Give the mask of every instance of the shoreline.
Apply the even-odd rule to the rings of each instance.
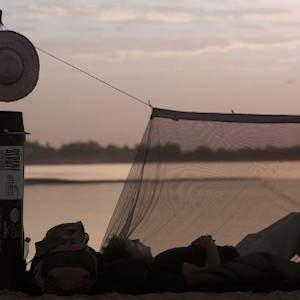
[[[90,299],[95,300],[197,300],[201,299],[210,300],[241,300],[245,299],[258,300],[262,299],[267,300],[283,299],[288,300],[300,299],[300,290],[292,291],[282,291],[278,290],[269,292],[257,293],[259,292],[240,292],[242,291],[221,293],[209,292],[205,293],[201,292],[174,293],[170,292],[151,294],[132,295],[115,293],[109,293],[94,295],[86,295],[82,294],[78,295],[61,296],[50,294],[45,294],[37,296],[33,296],[20,292],[9,292],[5,290],[0,290],[0,299],[7,300],[33,299],[40,300],[44,299],[51,300],[75,299],[80,300]]]
[[[34,185],[47,184],[52,185],[52,184],[56,185],[63,184],[96,184],[123,183],[126,181],[123,179],[119,179],[113,180],[115,179],[101,180],[103,179],[97,180],[76,180],[48,178],[25,178],[24,181],[24,185]]]

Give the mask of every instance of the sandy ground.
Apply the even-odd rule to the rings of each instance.
[[[83,300],[87,299],[96,300],[160,300],[194,300],[198,299],[213,300],[251,300],[259,300],[257,299],[268,300],[274,299],[291,300],[300,299],[300,290],[291,292],[275,291],[268,293],[237,292],[221,293],[199,293],[195,292],[181,293],[164,293],[158,294],[130,295],[114,293],[104,294],[92,296],[84,295],[65,296],[45,295],[34,297],[18,292],[14,292],[0,291],[0,300],[14,300],[27,299],[42,300],[40,299],[53,300],[68,299]]]

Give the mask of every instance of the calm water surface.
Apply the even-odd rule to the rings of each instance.
[[[91,164],[89,165],[42,165],[25,167],[25,178],[38,180],[39,184],[25,185],[24,198],[24,223],[25,235],[30,236],[32,240],[30,250],[30,257],[34,255],[34,243],[42,239],[48,229],[61,223],[72,222],[81,220],[90,236],[90,246],[98,250],[105,232],[113,211],[123,187],[122,180],[126,179],[132,164]],[[271,178],[300,178],[300,162],[282,162],[278,163],[270,162],[254,162],[246,163],[240,162],[231,164],[225,163],[192,163],[192,167],[188,168],[183,164],[166,164],[162,167],[169,178],[181,177],[194,178],[231,178],[250,177]],[[51,184],[43,182],[44,179],[55,179],[72,180],[74,184]],[[75,183],[82,180],[87,183]],[[90,183],[91,180],[98,183]]]
[[[94,180],[124,180],[126,179],[131,166],[131,164],[125,163],[120,164],[87,164],[65,165],[33,165],[25,166],[25,178],[32,179],[55,179],[78,180],[87,180],[85,181]]]
[[[123,186],[122,182],[114,183],[113,180],[125,180],[132,164],[102,164],[100,165],[51,165],[25,166],[25,178],[36,179],[40,180],[40,184],[29,185],[25,185],[24,192],[24,225],[25,235],[31,237],[30,254],[31,258],[35,253],[34,243],[40,240],[44,237],[47,230],[56,225],[68,222],[82,221],[86,230],[90,236],[90,246],[96,249],[99,249],[104,234],[113,211]],[[50,179],[82,180],[88,183],[72,184],[43,184],[43,179]],[[89,183],[90,180],[99,180],[99,183]],[[111,183],[101,183],[102,180],[111,180]]]

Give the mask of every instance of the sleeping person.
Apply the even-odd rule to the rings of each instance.
[[[288,263],[290,258],[299,253],[300,237],[300,213],[291,213],[258,233],[248,235],[237,244],[236,247],[228,246],[216,246],[211,236],[203,236],[195,240],[187,247],[183,247],[170,249],[163,252],[154,257],[152,257],[150,248],[142,244],[137,240],[123,239],[115,236],[108,240],[107,244],[103,249],[104,263],[101,264],[100,275],[100,284],[104,287],[106,291],[113,291],[129,293],[139,293],[149,291],[153,292],[174,291],[178,292],[203,287],[207,280],[211,280],[211,273],[203,272],[209,268],[217,268],[231,261],[238,256],[248,256],[254,253],[253,257],[272,257],[275,261],[277,256]],[[224,283],[222,278],[217,284]],[[264,262],[273,261],[266,258]],[[213,282],[216,281],[216,276],[213,276]],[[243,261],[243,257],[236,260]],[[268,254],[256,254],[263,252]]]
[[[113,291],[131,293],[136,293],[148,291],[154,292],[171,291],[183,291],[186,289],[184,276],[182,272],[183,263],[200,267],[215,267],[230,261],[239,255],[233,246],[217,246],[210,236],[203,236],[195,240],[188,246],[169,249],[153,257],[150,248],[141,243],[137,240],[123,239],[115,236],[108,240],[107,246],[103,248],[102,252],[105,259],[99,272],[100,276],[100,283],[105,286],[107,291]]]

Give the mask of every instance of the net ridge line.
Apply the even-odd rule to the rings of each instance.
[[[34,45],[35,48],[41,52],[63,63],[88,76],[94,79],[123,94],[139,102],[152,108],[150,101],[147,102],[139,98],[134,96],[123,90],[107,82],[76,66],[56,56],[51,53],[40,48]],[[1,18],[1,14],[0,16],[0,31],[4,28],[8,31],[9,29],[2,23]]]

